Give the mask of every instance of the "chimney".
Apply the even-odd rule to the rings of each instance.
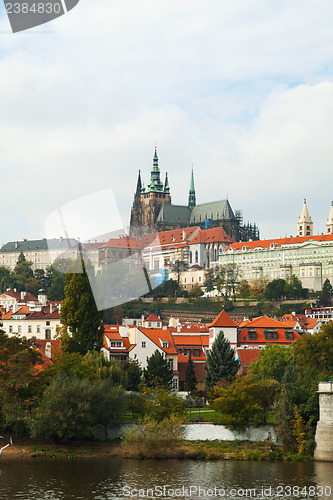
[[[19,242],[15,242],[15,249],[17,249],[19,244],[17,243]]]
[[[21,300],[24,300],[26,295],[26,292],[25,291],[21,291]]]
[[[52,314],[54,312],[55,308],[54,309],[55,305],[56,304],[50,303],[50,314]]]

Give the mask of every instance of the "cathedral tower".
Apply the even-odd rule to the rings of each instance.
[[[131,226],[130,235],[138,237],[156,228],[155,227],[156,220],[161,209],[164,204],[171,204],[170,188],[167,173],[166,176],[164,185],[160,178],[160,171],[158,161],[157,147],[155,147],[150,179],[150,180],[145,188],[141,180],[140,171],[137,183],[137,187],[132,208],[130,226]]]
[[[326,234],[333,234],[333,200],[331,203],[331,207],[329,217],[326,223]]]
[[[313,234],[313,223],[311,218],[309,214],[306,202],[306,199],[304,199],[304,204],[302,210],[302,212],[297,224],[297,235],[300,236],[312,236]]]

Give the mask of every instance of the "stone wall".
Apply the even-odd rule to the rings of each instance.
[[[274,428],[268,425],[264,425],[257,427],[249,427],[242,431],[231,430],[224,426],[205,423],[197,423],[193,424],[185,424],[185,440],[191,441],[200,440],[206,440],[210,441],[217,440],[248,440],[254,442],[269,440],[274,443],[277,443],[277,434]],[[110,425],[105,431],[101,429],[95,436],[95,439],[103,440],[108,439],[112,440],[120,437],[124,434],[125,430],[137,424],[116,424],[114,425]]]

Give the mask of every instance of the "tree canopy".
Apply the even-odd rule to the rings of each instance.
[[[84,354],[91,350],[101,351],[103,343],[103,337],[104,329],[102,319],[103,313],[98,311],[86,272],[76,272],[72,273],[66,273],[65,298],[63,301],[60,316],[63,327],[62,332],[62,348],[67,352],[76,352]],[[81,265],[84,267],[83,260]]]
[[[220,331],[213,344],[211,351],[207,354],[206,371],[206,376],[205,381],[207,389],[211,390],[218,382],[226,380],[230,381],[234,380],[236,374],[240,368],[240,364],[239,360],[235,358],[235,351],[231,348],[230,343],[225,337],[223,331]]]
[[[170,367],[167,361],[161,353],[157,349],[147,360],[147,368],[144,369],[144,379],[147,386],[153,388],[163,388],[170,389],[172,385],[173,375],[173,371]]]

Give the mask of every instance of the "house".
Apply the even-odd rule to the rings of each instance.
[[[279,320],[284,322],[288,322],[288,323],[298,334],[309,333],[313,334],[318,333],[323,323],[324,322],[313,318],[309,318],[305,315],[301,314],[297,314],[293,312],[294,313],[283,315]]]
[[[288,346],[297,340],[301,336],[286,322],[280,321],[264,316],[263,316],[243,321],[238,326],[238,340],[237,347],[262,349],[268,344],[272,344]]]
[[[104,333],[103,346],[102,351],[108,360],[115,359],[122,363],[129,360],[129,351],[135,346],[130,346],[129,340],[127,336],[127,328],[117,325],[104,325]]]
[[[156,350],[166,359],[170,367],[173,371],[173,387],[175,391],[179,391],[179,379],[177,351],[171,332],[166,328],[161,328],[129,327],[128,334],[129,343],[132,347],[129,352],[129,357],[132,359],[136,358],[143,368],[147,368],[147,359],[154,354]]]
[[[231,347],[236,347],[238,342],[237,335],[237,325],[223,309],[212,323],[207,325],[209,329],[209,348],[211,349],[214,342],[220,331],[223,331],[226,339],[229,340]]]
[[[37,310],[31,310],[26,304],[20,307],[16,304],[10,307],[2,316],[3,329],[7,334],[16,333],[20,334],[28,339],[33,338],[51,340],[55,339],[58,330],[60,326],[60,310],[61,304],[58,302],[50,302],[47,306],[41,307]]]
[[[172,337],[177,348],[178,356],[179,382],[179,391],[185,391],[185,376],[187,364],[190,357],[192,359],[197,380],[197,390],[204,390],[205,386],[205,380],[204,382],[205,373],[206,355],[209,345],[209,333],[200,335],[196,334],[191,334],[187,335],[178,333]]]
[[[19,305],[26,305],[32,308],[40,305],[39,300],[34,295],[29,292],[24,292],[26,291],[19,292],[15,289],[8,289],[4,292],[0,293],[0,306],[2,306],[4,310],[8,310],[10,306]]]

